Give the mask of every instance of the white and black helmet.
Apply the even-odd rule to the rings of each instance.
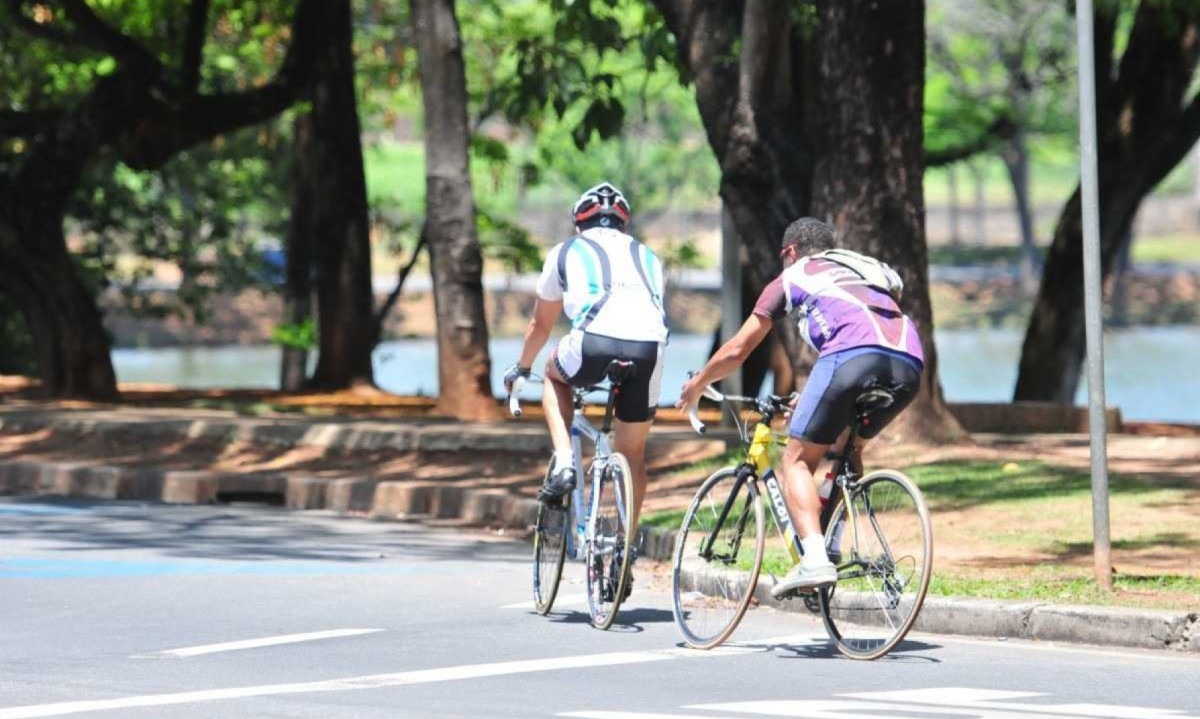
[[[608,182],[603,182],[582,193],[572,208],[572,216],[575,226],[597,224],[604,226],[624,227],[628,223],[631,216],[631,210],[628,202],[621,192]]]

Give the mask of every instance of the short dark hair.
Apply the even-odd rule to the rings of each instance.
[[[802,256],[835,248],[834,229],[828,224],[812,217],[803,217],[792,222],[785,230],[781,245],[781,251],[791,246],[796,246]]]

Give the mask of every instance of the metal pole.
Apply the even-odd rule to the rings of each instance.
[[[732,216],[728,209],[723,206],[721,213],[722,246],[721,251],[721,339],[722,343],[732,338],[742,325],[741,308],[742,282],[741,250]],[[742,376],[740,369],[727,376],[721,383],[722,390],[728,394],[742,394]]]
[[[1102,276],[1099,243],[1097,140],[1095,109],[1095,80],[1093,34],[1093,0],[1078,0],[1076,4],[1077,15],[1080,146],[1081,173],[1085,319],[1089,403],[1094,551],[1094,574],[1099,585],[1108,590],[1112,589],[1107,463],[1102,308]]]

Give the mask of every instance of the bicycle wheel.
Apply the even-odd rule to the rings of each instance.
[[[709,649],[721,644],[734,630],[747,609],[756,586],[762,562],[766,532],[763,507],[756,483],[738,477],[737,468],[726,468],[716,472],[701,485],[685,515],[675,544],[672,573],[673,611],[676,623],[689,647]]]
[[[555,504],[543,502],[539,504],[534,534],[533,573],[533,594],[535,610],[541,615],[547,614],[551,609],[559,586],[567,548],[567,538],[571,523],[571,494],[566,494]],[[554,465],[552,460],[547,474]]]
[[[838,570],[837,586],[819,592],[820,609],[827,631],[843,654],[856,659],[877,659],[901,642],[917,618],[927,590],[932,566],[932,529],[928,511],[920,491],[910,479],[899,472],[884,470],[872,473],[860,480],[851,495],[849,511],[843,498],[832,513],[826,534],[827,549]]]
[[[627,526],[627,518],[631,516],[632,492],[632,475],[627,461],[621,454],[613,454],[609,458],[604,469],[596,479],[593,488],[593,515],[589,521],[585,555],[589,609],[592,625],[600,629],[607,629],[612,625],[624,595],[629,576],[634,535]]]

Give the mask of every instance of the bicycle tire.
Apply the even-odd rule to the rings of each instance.
[[[608,629],[615,620],[629,579],[634,533],[626,525],[627,518],[632,516],[632,477],[628,462],[620,453],[610,455],[603,470],[595,480],[593,491],[597,496],[593,501],[594,512],[588,523],[585,559],[589,613],[592,625],[599,629]]]
[[[702,483],[685,514],[675,545],[672,568],[672,607],[676,624],[688,646],[699,649],[711,649],[725,641],[736,628],[746,611],[756,588],[764,553],[766,529],[762,500],[756,482],[745,480],[739,482],[737,468],[725,468],[714,473]],[[735,498],[730,511],[722,518],[724,508],[734,490],[744,493],[744,499]],[[753,521],[753,543],[744,541],[749,521]],[[706,553],[710,556],[702,556],[702,550],[711,538],[716,538]]]
[[[571,530],[571,494],[566,494],[561,500],[561,504],[555,505],[540,501],[534,531],[533,574],[533,596],[535,612],[544,616],[550,612],[560,584],[566,554],[568,534]],[[552,460],[547,470],[547,478],[554,464]]]
[[[862,477],[850,495],[853,515],[848,516],[844,497],[840,498],[832,514],[826,536],[827,550],[838,569],[838,585],[819,591],[820,610],[827,631],[841,653],[853,659],[872,660],[884,656],[902,641],[915,622],[925,598],[930,579],[933,547],[932,527],[927,506],[919,489],[907,476],[892,470],[881,470]]]

